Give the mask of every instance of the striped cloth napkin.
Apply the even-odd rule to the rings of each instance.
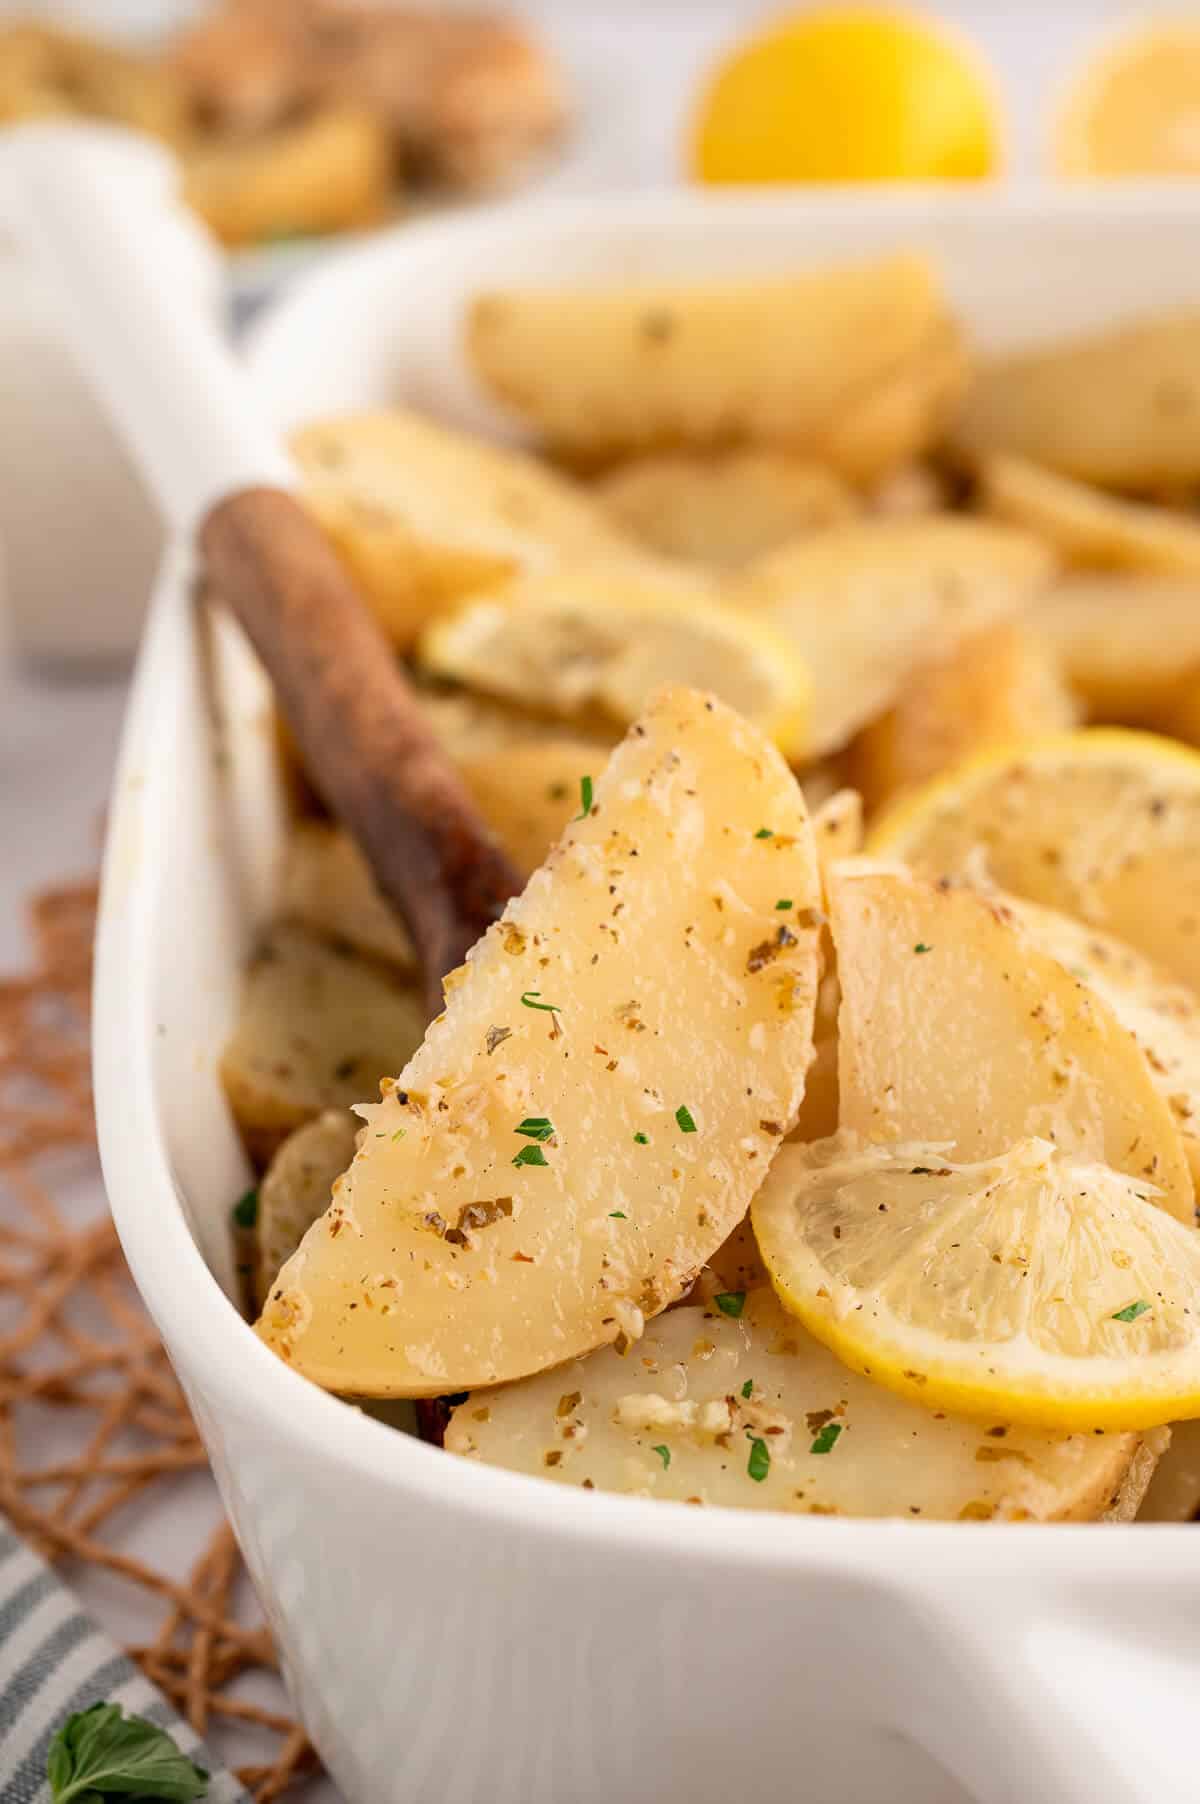
[[[85,1614],[68,1586],[0,1519],[0,1797],[4,1804],[51,1804],[46,1774],[48,1750],[54,1735],[69,1716],[99,1701],[116,1703],[166,1729],[183,1752],[209,1771],[211,1778],[206,1804],[249,1804],[246,1792],[228,1770],[218,1769],[194,1733],[143,1674]]]

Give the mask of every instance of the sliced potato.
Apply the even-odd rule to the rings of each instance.
[[[618,525],[654,552],[711,566],[736,566],[787,541],[854,516],[861,508],[852,490],[829,469],[785,451],[748,449],[713,455],[661,454],[624,463],[597,483],[594,493]]]
[[[974,451],[1009,451],[1090,482],[1135,489],[1197,480],[1200,467],[1200,310],[1188,309],[991,361],[978,372],[958,427],[961,440]]]
[[[634,547],[583,490],[524,454],[454,430],[414,412],[400,410],[350,415],[309,426],[292,435],[289,447],[303,474],[306,498],[395,644],[409,647],[427,620],[471,593],[524,571],[548,567],[562,557],[610,562],[634,556]]]
[[[970,636],[957,649],[922,666],[891,708],[865,726],[850,748],[849,769],[869,808],[875,809],[907,789],[926,781],[983,746],[1068,728],[1076,723],[1079,709],[1062,676],[1055,654],[1041,635],[1045,604],[1038,609],[1036,632],[1023,622],[1008,622]]]
[[[525,877],[540,866],[570,820],[579,814],[585,778],[596,783],[607,761],[607,752],[588,741],[562,737],[556,740],[547,738],[510,746],[501,756],[482,757],[462,762],[460,768],[467,787],[516,869]]]
[[[1195,1223],[1193,1185],[1178,1126],[1133,1036],[1095,992],[1030,940],[1002,907],[970,891],[939,886],[896,866],[851,859],[829,869],[827,891],[842,999],[839,1020],[839,1103],[841,1127],[867,1141],[944,1143],[948,1156],[968,1161],[998,1157],[1027,1137],[1051,1141],[1065,1154],[1099,1162],[1158,1187],[1157,1202],[1182,1222]]]
[[[1200,564],[1192,578],[1081,575],[1063,580],[1038,611],[1038,626],[1054,650],[1068,679],[1097,718],[1156,724],[1169,718],[1181,685],[1190,671],[1200,674]]]
[[[838,859],[857,855],[861,851],[863,836],[863,817],[862,798],[856,790],[842,786],[816,808],[811,819],[823,878],[827,867]]]
[[[946,655],[969,635],[1021,614],[1048,581],[1053,569],[1052,554],[1031,535],[1010,527],[952,516],[912,520],[877,520],[834,528],[754,562],[723,596],[789,639],[812,673],[813,697],[807,752],[811,757],[838,747],[901,694],[935,649]]]
[[[780,445],[866,479],[904,462],[924,449],[961,384],[961,360],[934,272],[923,257],[900,254],[783,277],[569,289],[522,289],[481,294],[471,309],[465,342],[470,362],[486,388],[561,453],[592,464],[635,452],[758,444]]]
[[[275,1154],[259,1186],[256,1228],[256,1300],[260,1308],[281,1268],[294,1253],[307,1230],[329,1207],[335,1182],[348,1167],[354,1155],[361,1122],[348,1109],[326,1110],[290,1134]]]
[[[1164,507],[1117,498],[1015,456],[990,456],[980,469],[980,501],[990,515],[1036,533],[1053,546],[1067,566],[1200,578],[1200,522]]]
[[[221,1079],[251,1157],[264,1163],[288,1134],[327,1108],[343,1107],[377,1093],[380,1079],[402,1067],[420,1040],[426,1021],[421,995],[382,966],[339,949],[298,926],[274,926],[248,972],[240,1012],[220,1061]]]
[[[223,243],[239,247],[278,237],[338,232],[377,223],[392,202],[395,170],[386,131],[370,113],[356,108],[329,108],[289,121],[252,136],[203,140],[185,157],[183,195]]]
[[[1151,1436],[1118,1433],[1069,1435],[932,1414],[851,1372],[782,1309],[769,1289],[755,1289],[736,1318],[717,1307],[674,1309],[651,1324],[633,1356],[622,1359],[612,1348],[500,1390],[472,1395],[453,1412],[444,1443],[451,1452],[564,1484],[708,1505],[809,1514],[934,1519],[1085,1520],[1126,1506],[1148,1477],[1134,1460]]]
[[[739,1220],[799,1107],[810,1050],[819,951],[811,913],[820,902],[815,852],[801,793],[776,750],[716,700],[683,689],[660,692],[597,781],[592,805],[447,985],[447,1007],[382,1104],[368,1111],[365,1138],[329,1209],[279,1276],[258,1327],[265,1340],[304,1374],[332,1389],[364,1395],[435,1395],[522,1376],[615,1340],[635,1342],[646,1319],[680,1296]],[[795,901],[785,925],[775,903],[781,894]]]
[[[462,690],[445,693],[422,693],[420,706],[446,752],[460,768],[482,760],[500,758],[514,748],[541,741],[551,753],[569,737],[560,719],[521,710],[484,695]],[[623,734],[613,721],[596,716],[587,716],[582,726],[572,722],[569,743],[591,745],[602,763]]]
[[[417,959],[404,924],[379,891],[363,854],[347,831],[323,819],[302,819],[292,826],[285,846],[279,898],[279,915],[333,941],[341,942],[413,974]]]
[[[434,623],[422,636],[418,654],[428,671],[518,703],[530,702],[572,720],[599,710],[624,725],[636,718],[647,696],[663,681],[682,681],[711,690],[773,738],[790,757],[805,752],[810,684],[807,669],[784,635],[743,609],[724,608],[689,578],[620,566],[564,564],[475,597],[453,615]]]
[[[1141,1522],[1200,1522],[1200,1421],[1188,1421],[1172,1425],[1170,1443],[1162,1455],[1150,1480],[1138,1517]]]

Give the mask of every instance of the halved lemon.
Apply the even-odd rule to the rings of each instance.
[[[988,751],[908,797],[881,818],[868,837],[869,852],[900,858],[926,873],[985,876],[1002,889],[1058,909],[1115,934],[1194,989],[1200,990],[1200,754],[1174,741],[1124,729],[1094,728]]]
[[[577,570],[566,567],[533,575],[473,599],[455,615],[429,626],[418,651],[425,668],[484,692],[567,718],[583,718],[596,709],[625,726],[637,716],[648,695],[666,681],[714,693],[775,740],[788,757],[801,757],[807,749],[810,685],[807,667],[785,635],[767,623],[712,601],[700,586],[591,565]]]
[[[811,10],[774,22],[725,56],[706,88],[694,122],[690,158],[695,175],[710,184],[808,181],[980,179],[993,173],[999,161],[998,111],[986,73],[968,44],[923,19],[889,7],[837,6]]]
[[[850,1367],[930,1408],[1066,1430],[1151,1427],[1200,1414],[1200,1236],[1157,1207],[1145,1185],[1104,1165],[1080,1162],[1041,1138],[1022,1141],[995,1159],[960,1165],[927,1143],[873,1147],[841,1136],[817,1144],[783,1148],[752,1208],[758,1244],[782,1302]]]
[[[1073,178],[1175,175],[1200,175],[1200,22],[1176,18],[1143,24],[1107,43],[1086,66],[1067,92],[1054,132],[1053,159],[1058,174]]]

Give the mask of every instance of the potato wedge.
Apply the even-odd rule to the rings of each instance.
[[[255,1296],[260,1309],[280,1269],[294,1253],[307,1230],[329,1207],[335,1182],[348,1167],[354,1155],[361,1123],[348,1109],[326,1110],[290,1134],[274,1155],[259,1187],[256,1226]]]
[[[1099,996],[1029,938],[999,904],[965,889],[946,888],[914,876],[903,867],[851,859],[829,869],[827,892],[842,998],[839,1019],[839,1107],[841,1127],[867,1141],[943,1144],[949,1157],[967,1161],[999,1157],[1030,1136],[1053,1141],[1062,1153],[1098,1161],[1157,1186],[1155,1201],[1179,1220],[1194,1225],[1194,1188],[1178,1126],[1133,1036]]]
[[[588,741],[565,738],[539,739],[510,747],[501,757],[483,757],[464,761],[459,769],[479,808],[517,870],[526,877],[541,864],[572,818],[579,814],[585,777],[597,782],[609,755]]]
[[[980,469],[980,497],[984,510],[994,517],[1028,529],[1051,544],[1067,567],[1200,577],[1200,521],[1159,506],[1120,499],[1014,456],[996,456],[986,459]]]
[[[695,692],[670,688],[657,695],[596,784],[593,804],[447,985],[447,1007],[382,1104],[368,1110],[364,1141],[327,1214],[313,1227],[273,1288],[258,1328],[265,1341],[304,1374],[329,1388],[364,1395],[435,1395],[523,1376],[609,1342],[636,1340],[646,1318],[679,1297],[739,1220],[799,1107],[810,1050],[819,953],[811,911],[820,904],[815,849],[799,788],[774,748],[719,703]],[[794,900],[785,925],[775,905],[781,894]]]
[[[203,140],[184,159],[183,195],[223,243],[237,247],[286,236],[315,235],[359,228],[379,222],[393,202],[394,176],[391,151],[385,130],[371,114],[354,108],[330,108],[290,121],[250,137]]]
[[[407,974],[416,975],[416,957],[405,925],[378,890],[363,853],[345,830],[323,819],[302,819],[292,827],[285,847],[278,905],[281,918],[393,965]]]
[[[1084,1520],[1129,1507],[1143,1490],[1164,1432],[1071,1435],[932,1414],[849,1370],[780,1307],[769,1288],[748,1294],[739,1317],[730,1317],[717,1306],[674,1309],[650,1324],[634,1358],[621,1359],[611,1348],[500,1390],[474,1394],[454,1410],[444,1441],[450,1452],[564,1484],[726,1507],[808,1514],[935,1519]]]
[[[387,413],[351,415],[307,426],[291,436],[290,449],[302,472],[307,500],[338,549],[393,642],[402,650],[411,645],[426,622],[470,593],[526,571],[547,568],[563,557],[607,563],[634,556],[636,549],[582,489],[518,451],[495,445],[399,408]]]
[[[661,454],[623,464],[598,481],[593,492],[618,526],[655,553],[712,566],[737,566],[788,541],[855,516],[862,509],[852,490],[828,468],[784,451],[747,449],[714,455]]]
[[[641,451],[770,444],[814,457],[859,480],[882,474],[920,452],[938,429],[961,384],[961,356],[932,267],[919,256],[898,254],[784,277],[585,289],[521,289],[480,294],[471,309],[466,332],[466,354],[485,388],[561,454],[592,466]]]
[[[274,926],[248,972],[241,1008],[220,1062],[221,1079],[248,1150],[257,1163],[265,1163],[288,1134],[327,1108],[342,1107],[376,1093],[380,1079],[402,1066],[419,1042],[426,1023],[421,994],[381,966],[338,948],[297,926]]]
[[[960,441],[974,452],[1010,451],[1068,475],[1116,488],[1142,489],[1198,480],[1200,468],[1200,309],[1186,309],[985,363],[977,373],[957,428]]]
[[[789,639],[812,673],[813,699],[806,752],[811,757],[837,748],[906,690],[935,647],[946,655],[970,635],[1020,615],[1050,580],[1053,555],[1031,535],[1010,527],[952,516],[913,520],[876,520],[837,527],[756,561],[723,592],[727,604],[739,606]]]
[[[1067,728],[1077,723],[1079,707],[1062,677],[1056,657],[1041,633],[1045,602],[1038,609],[1036,631],[1023,621],[1006,623],[972,635],[954,651],[921,667],[893,706],[868,724],[850,745],[847,769],[872,811],[915,785],[920,785],[980,747]]]
[[[423,711],[450,758],[461,767],[482,760],[503,758],[510,750],[537,742],[545,744],[550,754],[568,738],[572,745],[590,744],[598,761],[603,763],[624,732],[613,721],[588,715],[581,725],[573,721],[568,735],[560,718],[528,712],[472,691],[458,690],[445,693],[423,693],[421,699]]]
[[[1083,574],[1062,580],[1038,611],[1038,627],[1057,656],[1067,678],[1097,719],[1156,726],[1167,721],[1182,683],[1193,670],[1200,675],[1200,565],[1192,578]]]
[[[1149,1522],[1200,1522],[1200,1420],[1176,1423],[1170,1430],[1171,1440],[1156,1466],[1138,1513],[1138,1520]]]

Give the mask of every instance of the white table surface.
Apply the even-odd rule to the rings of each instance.
[[[574,73],[584,126],[570,154],[542,178],[545,189],[559,191],[642,185],[675,179],[686,98],[719,44],[767,7],[705,0],[644,6],[620,0],[600,8],[575,0],[544,0],[523,9],[537,18]],[[0,649],[0,914],[0,960],[10,969],[25,959],[21,901],[33,888],[94,869],[103,808],[117,743],[127,681],[124,673],[67,677],[30,671]],[[1106,20],[1137,11],[1131,6],[1062,3],[1038,7],[1028,0],[1008,4],[943,6],[940,10],[971,31],[995,67],[1013,124],[1013,168],[1024,175],[1037,169],[1038,125],[1061,74]],[[197,1476],[180,1486],[175,1503],[132,1527],[129,1545],[181,1572],[218,1508],[209,1480]],[[149,0],[83,0],[65,10],[93,24],[141,29],[180,15],[184,6]],[[88,1603],[117,1638],[139,1638],[147,1628],[125,1592],[103,1582],[87,1588]],[[302,1794],[314,1804],[336,1804],[337,1790],[324,1780]],[[0,11],[51,12],[51,7],[1,1]],[[85,1206],[104,1207],[98,1183]]]

